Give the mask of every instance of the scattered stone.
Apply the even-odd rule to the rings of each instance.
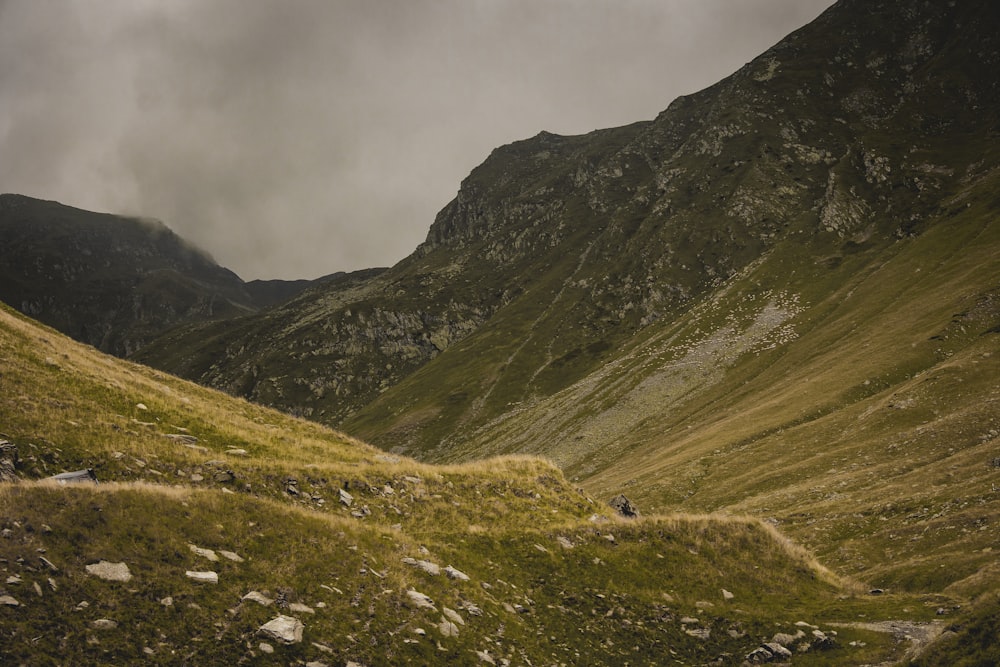
[[[189,548],[192,552],[209,560],[216,563],[219,559],[215,552],[213,550],[199,547],[193,544],[188,544]]]
[[[451,579],[463,581],[469,581],[470,577],[450,565],[444,568],[445,574]]]
[[[725,589],[721,589],[722,595],[724,600],[732,600],[735,596],[733,593]]]
[[[51,480],[61,485],[82,483],[83,484],[97,484],[98,480],[96,474],[93,469],[87,469],[62,473],[46,478],[47,480]]]
[[[147,655],[154,655],[155,651],[150,647],[147,646],[143,648],[143,653]]]
[[[415,590],[411,589],[407,591],[407,595],[417,608],[425,608],[435,610],[437,610],[430,598],[426,595]]]
[[[536,543],[532,546],[542,553],[549,553],[548,549],[541,545]]]
[[[9,606],[16,607],[21,605],[16,599],[9,595],[2,595],[0,598],[0,605],[5,606]]]
[[[639,516],[639,511],[624,494],[620,494],[609,501],[609,505],[618,512],[621,516],[628,518],[634,518]]]
[[[474,604],[470,603],[466,603],[464,606],[465,611],[471,615],[479,617],[483,615],[483,610]]]
[[[683,616],[680,620],[682,624],[695,624],[700,623],[699,619],[687,616]]]
[[[214,473],[213,476],[214,481],[221,483],[225,483],[232,482],[235,478],[235,473],[231,470],[222,470]]]
[[[54,592],[58,591],[58,586],[56,582],[53,578],[49,577],[47,581],[52,591]]]
[[[118,627],[118,623],[114,620],[101,618],[103,619],[97,619],[91,622],[92,627],[99,630],[110,630],[114,629]]]
[[[403,480],[412,484],[418,484],[422,483],[422,479],[420,477],[412,476],[403,476]]]
[[[436,564],[430,561],[424,560],[417,560],[414,565],[428,574],[435,576],[440,574],[440,567]]]
[[[768,642],[763,645],[763,647],[770,651],[774,658],[780,658],[784,659],[792,657],[792,652],[780,644],[775,642]]]
[[[301,603],[296,602],[288,605],[288,609],[293,612],[313,614],[315,613],[314,609],[306,605]]]
[[[138,410],[147,411],[148,407],[144,404],[140,402],[135,405],[135,406]]]
[[[459,629],[456,624],[443,617],[442,616],[438,629],[442,636],[447,637],[457,637],[459,633]]]
[[[285,492],[291,495],[295,496],[299,495],[299,490],[297,484],[297,479],[289,477],[285,479],[284,484]]]
[[[42,588],[41,587],[37,581],[36,581],[34,582],[33,583],[33,588],[36,593],[39,597],[43,596]]]
[[[306,663],[305,667],[329,667],[326,662],[318,661],[311,661]]]
[[[568,538],[561,536],[557,536],[556,540],[562,548],[566,549],[570,549],[575,548],[573,544]]]
[[[800,630],[795,635],[779,632],[773,636],[771,641],[774,643],[780,644],[786,647],[790,646],[799,639],[804,638],[805,633]]]
[[[77,611],[81,611],[89,607],[89,603],[85,600],[78,603],[75,608]]]
[[[296,618],[283,615],[279,615],[259,628],[258,632],[286,644],[301,643],[304,628],[304,624]]]
[[[869,591],[869,594],[875,596],[884,594],[885,590],[878,588],[874,588]]]
[[[761,664],[771,662],[774,658],[773,653],[765,647],[761,646],[748,653],[745,657],[746,661],[751,664]]]
[[[19,575],[11,575],[6,579],[6,583],[10,585],[17,585],[23,582]]]
[[[198,473],[194,473],[190,475],[190,480],[193,482],[200,482],[204,480],[204,476]]]
[[[41,563],[53,572],[57,572],[60,570],[53,563],[43,556],[39,556]]]
[[[229,449],[224,452],[226,455],[237,456],[247,456],[248,454],[247,450],[239,448]]]
[[[313,646],[322,652],[330,654],[334,654],[334,650],[330,647],[326,645],[316,642],[311,642],[312,646]]]
[[[269,606],[274,603],[274,600],[257,591],[252,591],[240,598],[243,600],[249,600],[257,603],[263,606]]]
[[[245,559],[240,556],[234,552],[225,550],[218,550],[218,554],[229,560],[237,563],[244,562]]]
[[[168,439],[176,443],[184,445],[193,445],[198,442],[198,438],[189,434],[177,433],[172,433],[168,434],[162,434]]]
[[[218,584],[218,574],[213,571],[190,571],[190,570],[185,573],[187,577],[199,583],[205,583]]]
[[[343,489],[339,489],[339,499],[342,504],[348,507],[352,505],[354,499],[352,495]]]
[[[4,439],[0,439],[0,482],[13,482],[17,480],[16,468],[18,463],[18,450],[17,446]]]
[[[160,600],[160,604],[164,606],[165,607],[169,607],[173,605],[173,598],[169,596],[165,597]]]
[[[482,651],[476,650],[474,651],[480,661],[492,665],[496,665],[495,661],[488,651]]]
[[[127,582],[131,580],[132,576],[126,563],[122,562],[114,563],[102,560],[95,564],[90,564],[86,566],[86,570],[89,574],[105,580],[112,581]]]
[[[455,611],[447,607],[442,607],[442,612],[445,617],[458,625],[465,625],[464,619]]]
[[[274,648],[269,643],[261,642],[258,647],[261,652],[267,654],[271,654],[274,652]]]
[[[708,628],[696,628],[685,630],[685,632],[688,635],[704,641],[708,640],[710,638],[711,630]]]

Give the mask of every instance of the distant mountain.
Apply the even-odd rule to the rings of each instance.
[[[246,284],[232,272],[217,265],[211,257],[186,242],[158,221],[95,213],[14,194],[0,195],[0,300],[86,343],[119,356],[128,356],[170,327],[187,322],[223,319],[252,313],[302,292],[312,281],[254,281]]]

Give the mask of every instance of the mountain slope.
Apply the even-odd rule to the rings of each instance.
[[[305,289],[312,281],[254,281],[248,284],[156,221],[95,213],[19,195],[0,194],[0,299],[79,340],[119,356],[126,356],[178,323],[238,317],[290,298]]]
[[[474,465],[434,467],[382,452],[338,433],[106,356],[0,307],[0,424],[4,479],[0,484],[0,569],[0,653],[15,663],[298,664],[309,660],[333,664],[532,664],[587,661],[605,664],[718,661],[736,665],[765,641],[779,641],[797,651],[796,664],[857,664],[900,657],[905,647],[875,630],[849,625],[857,618],[899,620],[929,629],[934,606],[951,603],[944,598],[859,595],[857,586],[836,578],[763,522],[741,518],[674,516],[623,521],[572,488],[556,467],[528,457],[496,459]],[[38,478],[84,467],[93,468],[100,484],[64,485]],[[286,643],[261,629],[278,617],[302,624]]]

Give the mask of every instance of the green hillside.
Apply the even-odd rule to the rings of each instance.
[[[3,308],[0,312],[0,409],[6,481],[0,487],[1,517],[0,651],[11,664],[234,664],[249,661],[255,664],[550,664],[661,664],[672,661],[737,663],[775,635],[801,654],[795,664],[839,664],[881,660],[905,650],[891,635],[851,625],[860,620],[906,620],[932,632],[927,622],[947,598],[903,595],[870,596],[858,585],[831,574],[772,528],[753,519],[674,515],[625,520],[573,488],[557,468],[537,458],[504,458],[441,468],[386,454],[341,434],[96,352]],[[261,633],[260,628],[281,615],[303,622],[302,640],[287,644]],[[85,468],[93,469],[99,484],[59,484],[47,476]],[[128,580],[106,580],[87,568],[103,563],[127,568]],[[217,583],[203,583],[192,575],[214,571]]]

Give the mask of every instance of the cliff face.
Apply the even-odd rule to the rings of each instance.
[[[892,2],[842,2],[717,85],[674,102],[654,120],[569,138],[545,133],[496,149],[463,183],[456,198],[441,211],[417,252],[375,279],[332,282],[265,316],[208,336],[201,331],[146,350],[140,359],[243,395],[333,424],[346,424],[385,446],[416,452],[457,440],[521,403],[556,394],[604,366],[639,333],[683,317],[745,272],[767,266],[769,273],[752,278],[762,292],[781,293],[797,262],[834,271],[852,256],[873,257],[935,224],[943,196],[992,170],[997,123],[996,10],[989,3],[923,4]],[[775,307],[790,318],[797,293],[787,292]]]

